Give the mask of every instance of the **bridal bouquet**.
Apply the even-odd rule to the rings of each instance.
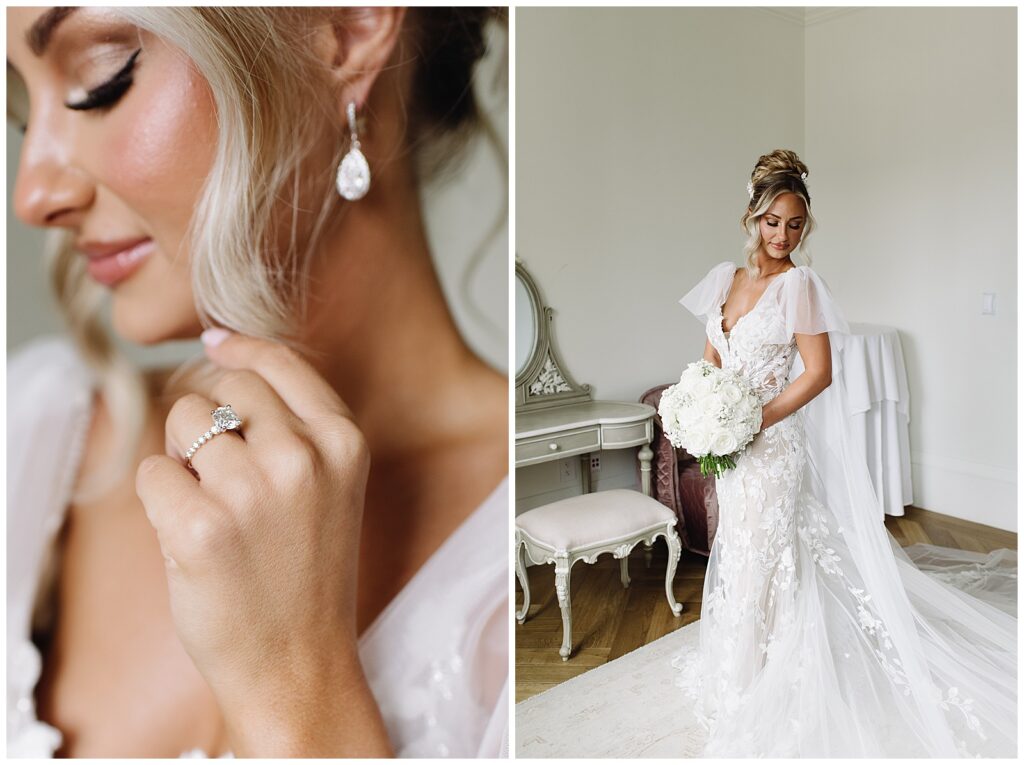
[[[704,360],[689,364],[682,374],[679,382],[666,389],[662,395],[658,411],[665,434],[674,446],[682,448],[699,459],[702,475],[714,474],[719,478],[727,469],[735,468],[734,454],[751,442],[761,426],[761,404],[742,376],[735,372],[723,370]]]

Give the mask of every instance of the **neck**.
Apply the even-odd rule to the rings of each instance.
[[[789,255],[781,259],[771,257],[764,251],[764,245],[757,252],[757,260],[758,272],[760,276],[765,277],[771,276],[782,272],[788,270],[794,266]]]
[[[498,375],[470,350],[459,333],[447,305],[431,259],[412,171],[373,179],[377,186],[365,199],[347,205],[342,225],[327,236],[313,271],[314,284],[308,320],[298,339],[311,351],[311,361],[352,410],[355,420],[364,434],[375,460],[414,451],[466,426],[471,390],[479,388],[482,379]]]

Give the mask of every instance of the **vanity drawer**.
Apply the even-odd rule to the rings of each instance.
[[[599,450],[601,441],[597,426],[576,431],[559,433],[526,441],[516,443],[515,452],[517,466],[545,461],[559,457],[569,456]]]
[[[650,441],[653,435],[651,420],[647,420],[642,422],[619,425],[603,425],[603,443],[606,448],[614,448],[618,446],[629,446],[641,444]]]

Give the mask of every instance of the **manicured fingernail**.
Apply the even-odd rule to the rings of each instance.
[[[231,335],[230,331],[222,328],[209,328],[202,332],[200,338],[205,345],[209,347],[215,347],[221,343]]]

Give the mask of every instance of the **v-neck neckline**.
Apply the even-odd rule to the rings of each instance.
[[[724,307],[730,295],[735,282],[735,276],[740,267],[735,265],[730,282],[723,298],[719,304],[719,328],[723,336],[727,342],[741,321],[756,310],[767,293],[781,277],[788,273],[796,268],[795,266],[776,275],[765,288],[755,302],[751,309],[739,317],[734,323],[732,328],[726,330],[724,326],[725,317],[724,314]]]
[[[490,508],[494,507],[502,492],[507,490],[509,478],[507,473],[484,499],[458,526],[414,573],[410,579],[374,618],[356,639],[360,649],[376,640],[376,636],[393,617],[392,614],[402,608],[407,600],[417,591],[422,589],[421,581],[430,576],[440,560],[451,554],[462,542],[463,537],[473,532]]]

